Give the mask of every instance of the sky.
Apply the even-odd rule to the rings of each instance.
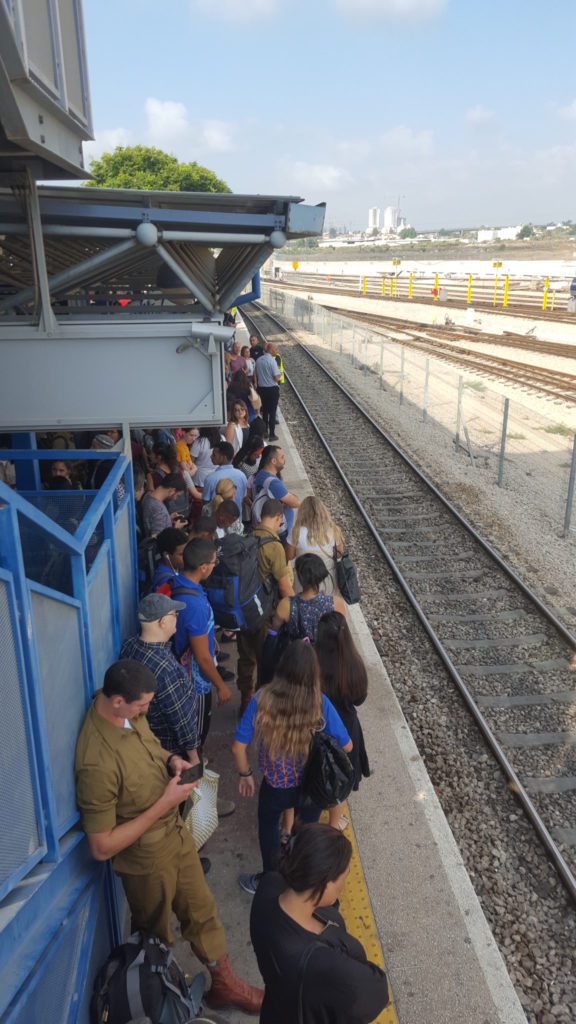
[[[95,142],[86,145],[86,160],[120,145],[155,145],[185,161],[195,160],[215,171],[236,193],[302,196],[309,203],[327,202],[326,226],[366,229],[369,207],[396,205],[417,230],[552,222],[576,218],[576,147],[575,0],[556,0],[545,6],[538,0],[163,0],[83,0]]]

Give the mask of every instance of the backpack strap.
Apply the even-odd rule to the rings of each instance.
[[[320,947],[331,948],[328,944],[320,941],[317,941],[310,944],[302,953],[298,966],[297,980],[298,986],[297,1008],[298,1010],[298,1024],[304,1024],[303,999],[303,995],[304,979],[307,965],[314,951]]]

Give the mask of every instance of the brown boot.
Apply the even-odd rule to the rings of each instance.
[[[241,1009],[248,1013],[256,1014],[260,1011],[264,996],[263,990],[249,985],[237,977],[232,968],[227,953],[219,958],[215,965],[208,967],[212,978],[212,985],[204,1000],[208,1007],[216,1009],[231,1005]]]

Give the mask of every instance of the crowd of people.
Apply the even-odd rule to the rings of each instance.
[[[352,848],[344,833],[349,825],[341,803],[330,806],[328,824],[320,824],[321,809],[308,796],[302,782],[314,733],[324,732],[350,757],[355,790],[370,770],[357,708],[367,698],[367,673],[347,623],[347,607],[337,588],[336,562],[345,549],[342,534],[320,497],[297,498],[281,481],[285,460],[275,429],[282,369],[275,344],[264,347],[254,336],[248,348],[232,342],[227,356],[228,416],[223,429],[172,427],[159,431],[135,431],[132,440],[140,572],[139,633],[126,639],[86,717],[77,743],[75,769],[78,806],[92,855],[99,860],[111,860],[126,892],[134,927],[172,945],[171,912],[175,912],[183,935],[213,980],[205,1003],[214,1008],[232,1005],[259,1015],[262,1024],[371,1022],[388,1002],[387,977],[348,933],[337,904],[349,869]],[[253,897],[250,932],[265,990],[239,979],[228,958],[224,931],[206,877],[210,867],[184,823],[183,808],[201,781],[214,701],[223,706],[231,700],[233,682],[239,691],[239,711],[229,764],[215,764],[219,773],[237,769],[239,798],[252,798],[258,787],[257,826],[261,863],[237,881]],[[227,553],[234,550],[254,559],[259,587],[255,600],[262,612],[247,627],[216,621],[214,580]],[[219,801],[219,818],[235,813],[233,801]],[[253,748],[259,781],[249,758]]]

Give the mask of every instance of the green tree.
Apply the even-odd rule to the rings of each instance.
[[[91,161],[90,168],[94,180],[86,182],[88,187],[201,192],[231,192],[230,188],[210,170],[195,162],[179,163],[176,157],[157,148],[138,145],[130,147],[119,146],[111,153],[104,153],[100,159]]]
[[[416,230],[412,227],[408,227],[401,230],[399,236],[402,239],[407,239],[416,238],[417,234]]]
[[[534,237],[534,227],[530,224],[525,224],[521,229],[518,235],[518,239],[528,239]]]

